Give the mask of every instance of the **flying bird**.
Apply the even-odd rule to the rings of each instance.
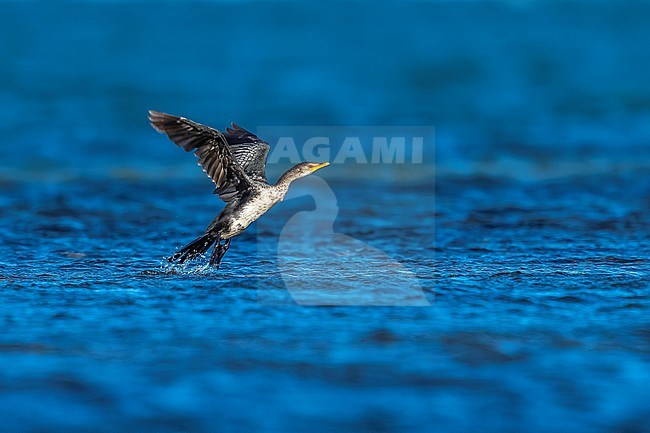
[[[273,206],[283,200],[291,183],[329,165],[329,162],[303,162],[294,166],[282,175],[274,186],[269,184],[266,177],[266,159],[270,148],[269,144],[252,133],[233,123],[223,132],[182,117],[150,110],[148,115],[152,126],[156,131],[166,134],[171,141],[188,152],[193,150],[198,159],[198,163],[216,186],[215,193],[226,203],[225,207],[211,222],[204,233],[171,256],[167,261],[182,263],[202,255],[214,244],[209,264],[218,268],[223,257],[230,246],[232,238],[242,233],[252,223],[258,219]]]

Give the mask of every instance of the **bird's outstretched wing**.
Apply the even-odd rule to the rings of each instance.
[[[251,179],[267,183],[266,172],[266,160],[270,149],[270,145],[256,136],[256,135],[233,123],[232,122],[230,127],[226,128],[225,136],[232,154],[235,159],[246,173]]]
[[[193,153],[198,157],[198,163],[216,185],[215,193],[219,194],[221,199],[228,202],[251,186],[251,180],[235,158],[224,135],[220,131],[184,118],[150,110],[149,119],[154,129],[161,133],[165,133],[177,146],[181,147],[186,151],[197,150]]]

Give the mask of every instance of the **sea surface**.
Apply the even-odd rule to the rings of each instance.
[[[650,424],[650,77],[650,3],[631,1],[294,2],[146,1],[0,1],[0,428],[4,432],[353,432],[648,432]],[[147,126],[147,108],[173,112],[222,129],[232,120],[254,131],[333,126],[338,132],[391,127],[397,136],[413,127],[432,128],[436,136],[426,140],[422,161],[371,163],[352,158],[318,171],[316,180],[299,180],[292,194],[234,241],[219,270],[206,266],[207,259],[172,267],[165,259],[200,234],[222,206],[194,159]],[[370,307],[405,286],[412,290],[408,297]],[[272,181],[292,164],[282,159],[268,166]],[[335,301],[349,288],[355,295],[345,306]],[[361,139],[362,152],[371,159],[371,140]]]

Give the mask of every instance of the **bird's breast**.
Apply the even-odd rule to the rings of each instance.
[[[256,194],[244,202],[241,202],[239,207],[233,212],[228,229],[222,235],[222,237],[231,237],[240,234],[251,224],[258,219],[280,200],[275,195],[267,194]]]

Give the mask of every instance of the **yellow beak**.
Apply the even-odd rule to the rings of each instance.
[[[331,164],[328,162],[323,162],[311,168],[311,171],[312,173],[316,171],[329,165]]]

